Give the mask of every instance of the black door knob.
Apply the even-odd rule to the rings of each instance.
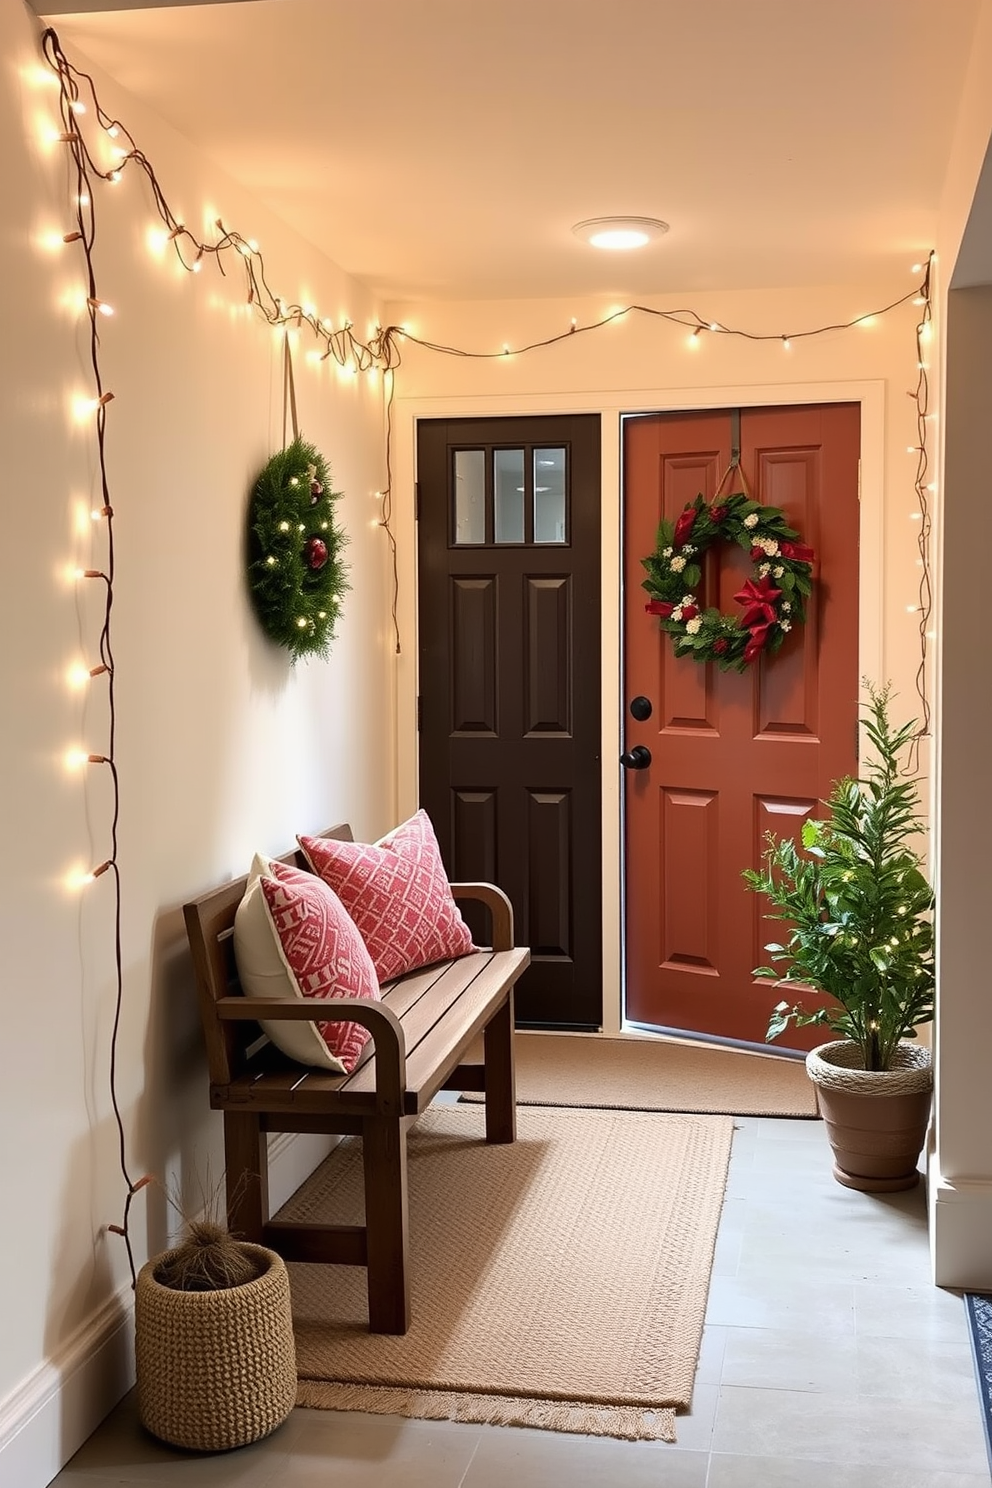
[[[649,767],[652,761],[651,749],[644,745],[637,745],[620,756],[620,763],[625,769],[634,770],[643,770]]]
[[[633,718],[638,721],[646,721],[652,715],[652,705],[650,700],[641,694],[632,699],[629,705],[629,709]]]

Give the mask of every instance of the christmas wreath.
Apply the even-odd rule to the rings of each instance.
[[[342,494],[331,490],[326,462],[314,446],[298,438],[270,459],[254,483],[248,510],[248,584],[254,611],[266,635],[289,650],[294,661],[301,657],[327,654],[348,584],[340,555],[347,540],[334,517],[334,504]]]
[[[722,670],[744,671],[762,654],[778,650],[789,631],[805,621],[805,600],[810,596],[813,550],[798,541],[799,534],[788,525],[781,510],[758,503],[740,492],[707,503],[700,494],[682,512],[674,524],[664,519],[659,526],[656,551],[641,561],[649,574],[642,584],[651,597],[645,611],[659,617],[661,628],[673,636],[675,655],[716,662]],[[748,551],[756,572],[733,597],[743,608],[739,615],[725,615],[715,608],[702,609],[695,592],[702,578],[701,559],[708,548],[718,541],[732,541]]]

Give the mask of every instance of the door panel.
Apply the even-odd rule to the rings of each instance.
[[[600,430],[597,416],[557,418],[426,421],[418,428],[420,736],[420,797],[434,824],[448,871],[454,879],[480,878],[500,884],[513,902],[517,943],[531,946],[533,962],[515,990],[518,1023],[597,1028],[602,1019],[600,713]],[[476,940],[485,944],[488,930],[482,917],[466,914]]]
[[[744,887],[740,870],[759,863],[765,832],[797,835],[837,777],[857,771],[858,493],[859,411],[855,405],[745,410],[740,415],[741,464],[755,499],[781,509],[817,555],[807,621],[788,636],[782,649],[742,675],[674,656],[670,639],[644,611],[641,558],[653,549],[660,517],[674,518],[698,493],[712,501],[731,456],[731,412],[634,418],[625,424],[625,700],[644,693],[654,705],[650,720],[637,722],[626,712],[625,745],[646,744],[653,754],[649,769],[625,773],[626,901],[626,1016],[632,1021],[731,1039],[763,1042],[775,989],[750,974],[768,958],[762,947],[781,927],[764,919],[764,901]],[[733,596],[753,571],[746,552],[726,544],[706,553],[700,597],[728,614],[738,612]],[[793,1048],[822,1041],[822,1031],[788,1035]]]

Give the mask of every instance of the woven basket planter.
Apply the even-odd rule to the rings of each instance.
[[[154,1273],[173,1252],[151,1259],[138,1274],[135,1295],[136,1362],[139,1412],[143,1425],[158,1438],[170,1444],[192,1450],[215,1451],[244,1446],[269,1434],[286,1418],[296,1402],[297,1380],[288,1273],[282,1259],[267,1248],[244,1244],[265,1270],[255,1280],[229,1289],[198,1292],[177,1291],[159,1284]]]
[[[838,1041],[821,1045],[807,1055],[806,1070],[816,1086],[819,1104],[834,1154],[834,1177],[843,1185],[864,1191],[885,1192],[911,1188],[919,1182],[918,1160],[926,1135],[932,1099],[932,1071],[930,1050],[912,1043],[900,1043],[890,1071],[865,1071],[859,1046],[851,1041]]]

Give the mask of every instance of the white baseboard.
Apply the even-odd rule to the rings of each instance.
[[[307,1134],[280,1133],[269,1139],[269,1188],[270,1210],[273,1214],[282,1206],[340,1140],[338,1136]]]
[[[936,1285],[970,1291],[992,1292],[992,1248],[988,1242],[992,1231],[992,1180],[950,1181],[938,1172],[935,1156],[931,1156],[928,1189],[930,1216],[930,1237],[933,1278]]]
[[[0,1488],[45,1488],[132,1385],[134,1379],[133,1300],[130,1286],[107,1302],[69,1337],[51,1359],[44,1361],[0,1406]]]
[[[129,1285],[77,1328],[49,1360],[44,1361],[0,1405],[0,1488],[45,1488],[134,1384],[133,1295]],[[270,1205],[273,1211],[282,1205],[340,1139],[335,1137],[282,1133],[269,1140]]]

